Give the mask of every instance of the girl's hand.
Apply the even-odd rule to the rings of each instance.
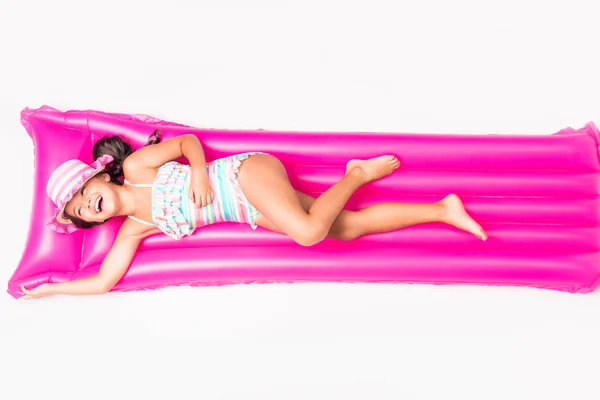
[[[21,291],[26,295],[22,297],[27,300],[32,299],[37,299],[46,296],[50,294],[49,289],[49,288],[51,284],[45,283],[44,283],[31,290],[26,289],[22,283],[21,287]]]
[[[212,187],[211,187],[208,175],[205,170],[193,170],[191,175],[191,179],[189,191],[189,196],[191,200],[195,203],[196,207],[200,208],[205,206],[212,202],[214,198],[214,192]]]

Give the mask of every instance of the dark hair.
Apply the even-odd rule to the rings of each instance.
[[[93,150],[93,158],[95,160],[106,154],[113,156],[114,160],[106,165],[104,170],[95,175],[94,178],[106,172],[109,174],[111,183],[119,185],[123,185],[120,178],[124,176],[123,168],[123,164],[126,158],[135,151],[130,144],[125,141],[119,136],[105,136],[95,144]],[[68,214],[65,212],[65,216],[70,219],[77,228],[84,229],[88,229],[101,224],[107,221],[99,222],[89,222]],[[161,139],[160,129],[156,129],[153,134],[149,136],[146,146],[159,143]]]
[[[124,184],[118,179],[124,176],[123,167],[124,160],[133,152],[131,145],[118,136],[109,136],[101,139],[94,145],[93,152],[94,161],[95,160],[106,154],[110,155],[115,159],[105,166],[105,171],[109,174],[111,182],[118,185]],[[161,138],[159,129],[157,129],[148,139],[147,145],[155,144],[160,142]]]

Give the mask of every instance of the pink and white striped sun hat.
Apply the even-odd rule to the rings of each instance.
[[[56,206],[52,217],[47,226],[59,233],[71,233],[79,229],[64,214],[64,209],[67,203],[71,200],[73,196],[85,183],[99,172],[104,170],[106,164],[113,161],[113,157],[109,155],[104,155],[93,162],[91,166],[77,159],[72,159],[65,162],[56,169],[52,174],[47,183],[46,192]]]

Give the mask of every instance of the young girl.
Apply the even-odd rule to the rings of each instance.
[[[301,246],[311,246],[327,238],[351,240],[366,234],[389,231],[427,222],[443,222],[472,233],[482,240],[488,239],[485,232],[466,212],[459,198],[454,193],[433,204],[379,203],[354,212],[343,209],[352,194],[361,186],[390,174],[400,166],[398,159],[390,154],[366,160],[352,160],[347,163],[345,176],[316,199],[294,189],[281,162],[275,156],[261,152],[239,154],[215,160],[207,164],[201,144],[194,134],[181,135],[161,142],[158,129],[150,138],[147,145],[136,151],[118,136],[106,137],[97,142],[93,150],[95,162],[90,166],[78,160],[68,160],[53,172],[47,184],[47,194],[57,206],[49,227],[60,233],[69,233],[101,224],[115,216],[128,216],[120,228],[111,249],[102,263],[98,275],[62,283],[43,284],[31,290],[21,286],[27,300],[53,294],[95,294],[108,292],[125,273],[141,241],[150,235],[162,232],[175,239],[190,235],[198,227],[224,221],[247,223],[255,230],[257,226],[288,235]],[[191,165],[181,164],[173,160],[184,155]]]

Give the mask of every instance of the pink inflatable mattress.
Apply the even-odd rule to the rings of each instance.
[[[547,135],[474,135],[353,132],[314,132],[208,129],[191,127],[139,114],[120,114],[89,110],[60,111],[46,105],[36,109],[24,108],[20,118],[34,145],[34,195],[28,235],[23,255],[8,285],[8,292],[16,298],[21,297],[20,283],[32,288],[44,282],[62,282],[95,274],[112,243],[123,218],[114,219],[101,226],[67,235],[57,233],[44,226],[54,207],[44,190],[51,172],[66,159],[78,158],[91,164],[93,144],[105,135],[120,135],[139,149],[155,129],[160,127],[164,139],[186,133],[196,134],[203,144],[207,161],[247,151],[263,151],[279,156],[296,188],[316,197],[343,176],[345,163],[352,158],[366,158],[393,152],[403,164],[394,174],[360,188],[345,208],[353,210],[381,201],[434,202],[451,192],[460,195],[468,212],[481,224],[490,237],[486,242],[450,226],[436,223],[413,226],[393,232],[369,235],[349,242],[328,239],[312,247],[302,247],[288,237],[259,227],[255,232],[245,224],[222,223],[199,228],[192,236],[176,241],[161,233],[145,239],[125,275],[112,290],[119,291],[152,289],[177,285],[214,285],[283,282],[384,282],[526,286],[581,293],[591,292],[598,286],[600,265],[599,132],[593,121],[578,129],[567,128]]]

